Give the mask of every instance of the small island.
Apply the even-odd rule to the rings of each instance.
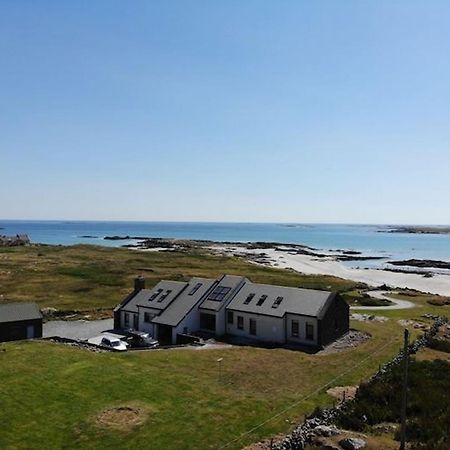
[[[389,227],[385,229],[379,230],[379,232],[386,233],[397,233],[420,234],[450,234],[450,226],[402,226],[398,227]]]

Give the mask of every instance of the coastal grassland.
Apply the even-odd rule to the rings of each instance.
[[[11,449],[34,448],[38,449],[77,448],[104,449],[114,448],[191,449],[216,449],[282,411],[287,411],[226,448],[239,449],[245,445],[289,430],[317,405],[330,405],[333,401],[325,392],[331,380],[331,385],[354,385],[367,378],[385,361],[399,350],[403,331],[394,320],[383,323],[355,323],[351,325],[374,336],[359,347],[341,353],[311,355],[290,350],[237,347],[209,350],[168,350],[122,354],[106,353],[98,354],[57,344],[36,341],[3,344],[0,367],[0,420],[2,424],[0,435],[0,448]],[[149,412],[145,423],[130,431],[105,429],[97,425],[96,416],[106,409],[126,405],[137,405]],[[223,357],[221,377],[216,361]],[[313,393],[305,402],[300,400]]]
[[[184,449],[216,449],[279,413],[284,412],[226,448],[238,449],[249,443],[288,431],[316,406],[330,405],[332,400],[326,393],[326,388],[338,385],[355,385],[366,379],[401,348],[403,330],[398,319],[420,319],[424,313],[448,314],[448,306],[431,305],[427,295],[402,292],[396,296],[413,301],[418,306],[412,309],[369,312],[388,317],[388,322],[352,322],[352,327],[370,333],[373,338],[354,348],[341,353],[309,355],[289,350],[236,347],[211,350],[170,350],[119,354],[107,353],[99,354],[46,342],[24,342],[3,344],[0,353],[0,422],[0,449],[43,448],[47,449],[68,448],[112,449],[121,448]],[[140,273],[145,274],[149,287],[163,278],[184,280],[194,275],[214,277],[222,273],[242,274],[257,282],[338,290],[351,293],[361,288],[353,282],[326,276],[305,276],[288,271],[257,266],[241,259],[206,255],[196,251],[159,253],[90,246],[35,246],[0,251],[0,284],[3,300],[36,301],[42,306],[84,309],[112,307],[131,289],[133,277]],[[148,413],[145,423],[129,431],[98,427],[96,417],[107,409],[121,406],[137,406]],[[221,377],[217,365],[217,358],[223,358]],[[412,337],[418,336],[421,331],[411,327]]]
[[[290,271],[259,266],[238,258],[208,255],[194,249],[188,252],[149,252],[87,245],[59,246],[34,245],[28,247],[0,248],[0,301],[35,301],[42,307],[53,307],[63,310],[77,309],[82,310],[91,310],[97,308],[112,308],[124,298],[132,289],[134,277],[141,274],[147,279],[147,287],[152,287],[162,279],[185,281],[193,276],[216,277],[224,273],[244,275],[255,282],[331,290],[350,291],[358,287],[357,283],[330,276],[303,275]]]

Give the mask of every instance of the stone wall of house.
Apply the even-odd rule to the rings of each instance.
[[[321,410],[309,417],[290,434],[280,441],[272,446],[272,450],[304,450],[307,444],[310,444],[315,437],[326,434],[330,429],[338,417],[350,404],[354,400],[348,400],[347,402],[343,402],[332,408]],[[409,345],[408,350],[409,355],[415,354],[418,350],[427,345],[430,339],[436,335],[440,327],[449,321],[446,317],[434,316],[434,321],[430,329],[423,334],[423,336],[414,341]],[[394,367],[402,362],[404,355],[404,351],[402,350],[387,363],[386,363],[369,379],[368,383],[378,379]]]

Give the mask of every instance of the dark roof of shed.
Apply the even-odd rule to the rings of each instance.
[[[28,320],[42,319],[42,315],[37,304],[33,303],[7,303],[5,304],[0,304],[0,323],[12,322]]]

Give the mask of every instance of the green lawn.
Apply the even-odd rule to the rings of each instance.
[[[364,360],[362,365],[352,370],[332,384],[355,384],[372,374],[380,363],[396,352],[401,343],[401,329],[393,321],[385,324],[356,325],[360,328],[375,334],[375,338],[355,349],[344,353],[319,356],[279,349],[273,350],[239,347],[217,350],[170,350],[121,354],[104,353],[97,354],[56,344],[39,342],[4,343],[5,352],[0,352],[0,419],[2,426],[0,433],[0,449],[43,448],[47,449],[68,448],[112,449],[125,448],[176,449],[216,449],[297,401]],[[229,447],[235,450],[248,443],[283,432],[287,432],[305,412],[310,412],[316,404],[330,404],[331,400],[323,390]],[[121,405],[138,405],[147,410],[149,415],[145,423],[131,432],[105,430],[96,426],[95,417],[106,408]],[[217,363],[217,358],[223,358],[223,373],[220,381]],[[384,349],[368,360],[367,355],[387,345]]]

